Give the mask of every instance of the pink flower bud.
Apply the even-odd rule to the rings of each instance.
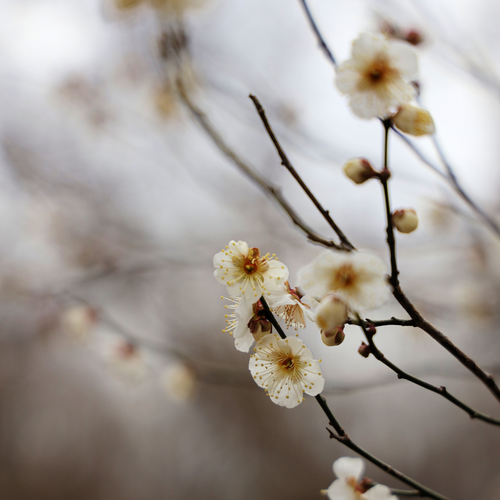
[[[362,342],[359,348],[358,349],[358,353],[362,356],[366,358],[371,354],[371,349],[369,345],[363,342]]]
[[[327,294],[321,301],[317,307],[315,312],[317,325],[319,326],[321,330],[329,331],[344,325],[347,319],[348,313],[347,306],[338,298],[332,294]]]
[[[343,168],[345,175],[350,179],[357,184],[361,184],[371,178],[375,177],[377,174],[370,164],[367,159],[361,158],[354,158],[347,161]]]
[[[338,327],[329,331],[321,330],[321,337],[324,344],[328,346],[335,346],[340,345],[344,341],[345,337],[344,330],[343,332],[343,327]]]
[[[434,122],[429,112],[423,109],[413,105],[405,104],[400,109],[393,117],[392,120],[395,126],[400,130],[405,133],[416,136],[431,134],[435,132]]]
[[[415,210],[411,209],[401,209],[394,212],[392,216],[392,220],[394,225],[399,232],[404,233],[410,233],[414,231],[418,226],[418,217]]]

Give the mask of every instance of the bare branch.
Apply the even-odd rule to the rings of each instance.
[[[266,130],[272,141],[281,159],[283,166],[287,169],[302,188],[328,223],[338,236],[342,244],[343,249],[350,251],[356,249],[347,238],[331,217],[328,210],[325,210],[297,172],[289,160],[274,133],[267,119],[264,109],[256,96],[250,94],[249,97],[253,102]]]
[[[228,146],[201,110],[195,106],[186,92],[181,80],[177,80],[177,86],[181,100],[186,106],[197,121],[222,153],[230,159],[244,175],[257,185],[280,205],[290,217],[292,222],[302,230],[310,241],[326,247],[342,250],[341,246],[332,241],[322,237],[306,224],[281,193],[280,189],[273,186],[266,181],[261,177]]]

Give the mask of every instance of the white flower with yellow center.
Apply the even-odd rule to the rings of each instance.
[[[328,498],[331,500],[399,500],[396,496],[392,495],[391,490],[386,486],[378,484],[372,487],[370,487],[362,481],[364,469],[364,463],[362,459],[358,458],[342,457],[334,462],[333,466],[333,470],[338,479],[331,484],[327,491]]]
[[[365,252],[356,252],[346,253],[327,250],[314,259],[311,263],[299,270],[299,286],[311,295],[320,299],[332,292],[352,310],[357,311],[375,308],[383,304],[389,296],[389,290],[386,279],[386,268],[382,261],[375,255]]]
[[[319,362],[313,359],[313,355],[300,339],[292,337],[284,340],[275,334],[270,334],[263,337],[254,348],[255,354],[250,357],[249,369],[256,383],[266,390],[272,401],[277,404],[291,409],[303,401],[303,392],[315,397],[323,390],[325,381],[321,374]]]
[[[271,293],[266,299],[273,312],[285,320],[285,324],[287,328],[293,327],[297,330],[299,328],[303,328],[306,326],[305,317],[314,322],[315,318],[314,314],[309,306],[301,301],[301,298],[295,289],[291,289],[287,280],[279,289]]]
[[[417,58],[414,50],[408,43],[394,40],[387,40],[382,34],[368,33],[363,33],[353,42],[352,51],[352,58],[346,61],[338,67],[336,83],[339,90],[350,96],[350,105],[354,113],[361,118],[386,117],[396,111],[398,107],[412,100],[417,93],[411,82],[417,72]]]
[[[230,241],[229,245],[219,253],[214,256],[213,263],[215,268],[214,277],[221,283],[227,285],[228,294],[233,297],[243,297],[245,301],[253,303],[259,300],[262,295],[267,295],[278,288],[288,277],[288,270],[286,266],[268,254],[261,257],[259,248],[249,248],[247,243],[242,241]]]

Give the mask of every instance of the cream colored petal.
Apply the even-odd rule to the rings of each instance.
[[[384,37],[381,35],[373,33],[362,33],[352,44],[352,56],[354,60],[369,61],[373,60],[380,52],[382,52],[386,50],[387,43]]]
[[[254,342],[254,338],[252,334],[248,328],[246,328],[246,330],[243,335],[238,338],[235,337],[235,346],[238,351],[248,353],[250,349]]]
[[[319,394],[323,391],[325,384],[325,379],[321,376],[320,371],[319,362],[313,360],[309,363],[313,366],[308,367],[310,371],[306,377],[308,383],[304,383],[304,392],[311,396],[315,396]]]
[[[397,68],[401,74],[410,79],[416,77],[418,70],[418,64],[416,52],[410,44],[402,41],[392,41],[389,45],[387,51],[393,67]]]
[[[347,457],[343,457],[336,460],[333,464],[333,469],[334,473],[339,479],[343,479],[354,478],[356,482],[360,481],[363,475],[365,467],[364,461],[360,458]]]
[[[352,487],[346,483],[344,479],[338,479],[331,484],[327,491],[327,493],[329,500],[359,500],[358,496]]]
[[[360,79],[362,78],[362,75],[355,64],[351,63],[351,61],[348,61],[339,66],[337,73],[336,80],[336,85],[339,90],[344,93],[351,94],[357,91]]]
[[[364,493],[362,498],[368,500],[398,500],[397,496],[392,495],[391,490],[386,486],[380,484],[375,486],[369,490],[365,493]]]

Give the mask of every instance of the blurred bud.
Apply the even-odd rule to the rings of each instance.
[[[418,225],[418,217],[415,210],[411,209],[401,209],[394,212],[392,216],[392,220],[394,225],[399,232],[404,233],[410,233],[417,229]]]
[[[345,337],[344,330],[343,332],[343,327],[338,327],[329,331],[321,330],[321,337],[324,344],[328,346],[335,346],[340,345],[344,341]]]
[[[144,1],[142,0],[114,0],[115,6],[119,9],[128,9],[133,8],[142,3]]]
[[[371,349],[369,345],[363,342],[362,342],[360,347],[358,349],[358,353],[365,358],[369,358],[368,357],[371,353]]]
[[[197,383],[196,376],[192,369],[187,366],[183,363],[178,363],[167,370],[163,376],[163,384],[168,394],[175,400],[184,402],[192,398],[196,391]]]
[[[316,322],[320,329],[325,331],[329,331],[344,325],[347,319],[348,313],[347,306],[342,301],[332,294],[327,294],[320,302],[315,311],[316,318]]]
[[[254,338],[257,343],[260,339],[264,336],[272,332],[272,324],[267,320],[265,316],[265,311],[261,310],[254,315],[248,323],[248,327]]]
[[[79,306],[74,306],[66,310],[61,317],[61,324],[66,334],[78,341],[85,341],[87,338],[92,328],[98,319],[96,311],[85,305],[77,305]]]
[[[375,177],[377,174],[370,164],[367,159],[361,158],[354,158],[347,161],[343,168],[345,175],[350,179],[357,184],[361,184],[371,178]]]
[[[406,33],[404,37],[405,40],[409,43],[415,46],[420,44],[422,43],[424,39],[422,35],[418,30],[414,29],[409,29]]]
[[[433,134],[435,131],[434,122],[429,112],[416,106],[410,104],[406,104],[400,108],[398,112],[393,116],[392,120],[395,126],[400,130],[405,133],[416,136],[420,136],[428,134]]]

